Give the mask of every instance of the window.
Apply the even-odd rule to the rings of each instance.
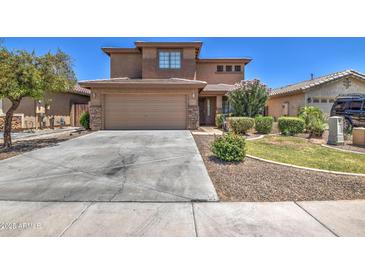
[[[226,72],[232,72],[232,65],[226,65]]]
[[[327,103],[327,99],[325,98],[321,98],[321,103]]]
[[[217,65],[217,72],[223,72],[224,68],[224,66],[222,65]]]
[[[240,72],[241,70],[241,66],[239,65],[235,65],[234,70],[236,72]]]
[[[169,68],[169,52],[159,52],[159,67],[162,68]]]
[[[181,53],[179,52],[170,52],[170,68],[177,69],[179,69],[181,66]]]
[[[159,54],[159,68],[164,69],[180,69],[181,67],[181,52],[179,51],[160,51]]]
[[[350,107],[351,110],[361,110],[362,105],[362,101],[352,101]]]
[[[334,103],[335,101],[335,99],[334,98],[330,98],[329,101],[329,103]]]
[[[227,114],[230,113],[230,105],[228,99],[228,97],[223,97],[222,102],[222,110],[223,114]]]
[[[318,97],[314,97],[313,99],[313,103],[319,103],[319,98]]]
[[[308,104],[312,103],[312,98],[310,97],[307,98],[307,102]]]

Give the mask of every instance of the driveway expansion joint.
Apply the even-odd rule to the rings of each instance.
[[[327,226],[317,218],[313,215],[296,201],[293,201],[294,203],[295,204],[306,213],[315,220],[326,229],[335,236],[337,237],[341,237],[340,236]]]
[[[65,227],[65,228],[59,235],[59,237],[62,237],[67,231],[68,230],[81,218],[90,207],[90,206],[94,204],[96,202],[90,202],[80,213],[69,225]]]
[[[192,212],[193,222],[195,234],[196,237],[199,237],[197,227],[197,225],[195,213],[193,201],[191,204]]]

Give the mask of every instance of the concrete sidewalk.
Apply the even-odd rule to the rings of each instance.
[[[259,203],[242,202],[222,203],[217,202],[195,203],[188,202],[174,203],[97,202],[34,202],[0,201],[0,236],[193,236],[308,236],[365,236],[365,200],[355,200],[353,201],[289,202]]]

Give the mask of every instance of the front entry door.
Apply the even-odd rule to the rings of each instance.
[[[214,125],[215,123],[216,102],[216,97],[202,97],[204,98],[199,98],[199,106],[200,124],[203,125]]]

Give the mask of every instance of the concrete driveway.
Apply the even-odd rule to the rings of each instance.
[[[33,201],[79,201],[83,202],[102,201],[217,201],[217,195],[190,131],[100,131],[49,147],[30,152],[5,160],[0,161],[0,200]]]

